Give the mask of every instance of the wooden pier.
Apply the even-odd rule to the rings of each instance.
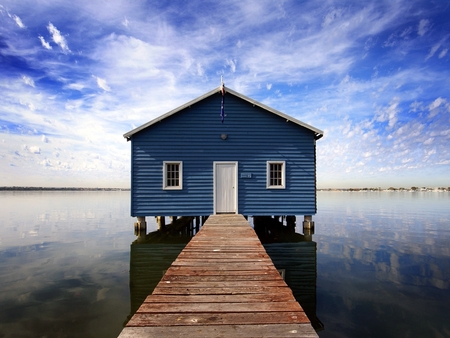
[[[164,275],[152,294],[148,296],[120,334],[118,338],[156,337],[318,337],[303,310],[273,264],[252,228],[242,215],[211,215],[202,228],[187,245]]]

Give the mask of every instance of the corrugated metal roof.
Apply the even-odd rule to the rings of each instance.
[[[272,108],[265,105],[244,95],[237,92],[227,87],[226,88],[226,93],[231,94],[242,99],[283,118],[288,122],[292,122],[298,125],[308,129],[314,132],[316,136],[315,138],[316,140],[320,139],[324,135],[323,131],[303,122]],[[122,135],[128,140],[135,134],[142,130],[147,128],[158,122],[163,120],[168,117],[205,99],[221,91],[221,87],[218,87],[203,95],[158,117]]]

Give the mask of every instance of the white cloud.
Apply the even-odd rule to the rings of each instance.
[[[421,19],[418,26],[417,32],[419,36],[424,36],[429,29],[430,25],[430,24],[429,20],[425,19]]]
[[[198,76],[202,76],[205,75],[205,72],[203,68],[201,63],[197,62],[197,74]]]
[[[27,151],[33,154],[40,154],[41,152],[41,151],[40,147],[36,146],[29,146],[25,144],[21,146],[24,151]],[[19,154],[18,152],[15,153]]]
[[[96,80],[98,87],[99,87],[105,91],[111,91],[111,89],[108,85],[106,80],[99,77],[93,76]]]
[[[71,83],[66,86],[67,90],[68,89],[80,91],[84,89],[85,87],[86,89],[86,85],[81,83]]]
[[[410,112],[412,112],[423,111],[424,107],[422,102],[415,101],[410,104]]]
[[[429,110],[432,110],[437,108],[443,104],[444,104],[448,101],[447,100],[440,97],[436,99],[429,105]]]
[[[273,84],[270,83],[266,84],[266,86],[267,90],[271,90],[272,86],[272,85]]]
[[[343,13],[342,9],[334,9],[327,13],[322,22],[322,27],[327,27],[335,21],[341,17]]]
[[[443,58],[447,53],[448,51],[447,47],[446,49],[443,49],[438,56],[439,59]]]
[[[422,143],[425,145],[429,145],[433,144],[434,138],[435,137],[430,137]]]
[[[42,36],[38,36],[39,40],[40,40],[43,47],[49,50],[53,48],[52,47]]]
[[[386,107],[380,110],[378,114],[377,121],[382,122],[388,122],[388,127],[391,128],[394,126],[397,121],[397,116],[400,110],[398,106],[400,102],[398,97],[395,97],[391,102],[388,107]]]
[[[444,108],[448,112],[450,112],[450,105],[447,100],[441,97],[440,97],[436,99],[428,106],[429,112],[428,118],[434,118],[440,111],[440,107]]]
[[[22,75],[22,81],[27,85],[32,86],[30,87],[35,87],[34,80],[31,78],[25,75]]]
[[[23,29],[27,27],[23,24],[23,23],[21,19],[16,15],[12,15],[11,17],[16,23],[19,27]]]
[[[30,148],[29,146],[29,151],[34,154],[40,154],[41,152],[41,151],[40,147],[36,146],[31,146]]]
[[[441,45],[441,43],[439,43],[435,45],[431,48],[429,53],[425,59],[426,60],[427,60],[433,56],[440,47]]]
[[[232,73],[235,73],[236,71],[236,67],[237,61],[236,59],[232,60],[233,59],[227,59],[225,64],[229,66]]]
[[[45,167],[53,167],[52,161],[49,159],[45,159],[41,161],[38,163]]]
[[[59,45],[64,53],[69,53],[70,51],[66,40],[61,34],[59,30],[50,22],[49,23],[47,27],[47,28],[49,32],[52,36],[53,41],[58,45]]]
[[[411,27],[407,27],[407,28],[403,30],[400,34],[400,37],[405,38],[409,36],[413,31],[413,28]]]

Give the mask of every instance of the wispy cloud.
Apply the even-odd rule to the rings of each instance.
[[[231,72],[234,73],[236,72],[236,67],[237,63],[236,59],[232,60],[233,59],[227,59],[226,61],[226,65],[230,67]]]
[[[59,45],[64,53],[69,53],[70,51],[66,40],[61,34],[59,30],[50,22],[47,26],[47,28],[52,37],[53,41],[58,45]],[[42,44],[47,48],[46,45]]]
[[[17,26],[23,29],[27,27],[23,24],[23,23],[21,19],[16,15],[11,15],[11,18],[16,22]]]
[[[441,52],[440,52],[438,57],[440,58],[438,59],[441,59],[446,56],[447,52],[448,52],[448,48],[443,49]]]
[[[111,91],[111,89],[107,84],[106,80],[99,77],[93,76],[96,80],[98,87],[104,90],[105,91]]]
[[[27,76],[23,75],[22,76],[22,81],[27,85],[32,86],[30,87],[35,87],[34,80],[31,78]]]
[[[426,60],[427,60],[433,56],[440,47],[442,45],[439,43],[435,45],[431,48],[429,53],[425,59]]]
[[[422,37],[423,36],[426,34],[430,27],[430,21],[427,19],[423,19],[419,22],[417,30],[417,34]]]
[[[52,47],[42,36],[38,36],[39,39],[43,47],[49,50],[53,48]]]

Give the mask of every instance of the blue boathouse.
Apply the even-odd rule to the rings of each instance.
[[[316,141],[324,135],[322,131],[228,88],[224,95],[219,87],[125,134],[125,138],[131,142],[131,215],[145,220],[145,216],[202,216],[224,213],[236,213],[253,216],[270,215],[312,215],[316,213]],[[221,106],[223,98],[225,115],[221,117]]]

